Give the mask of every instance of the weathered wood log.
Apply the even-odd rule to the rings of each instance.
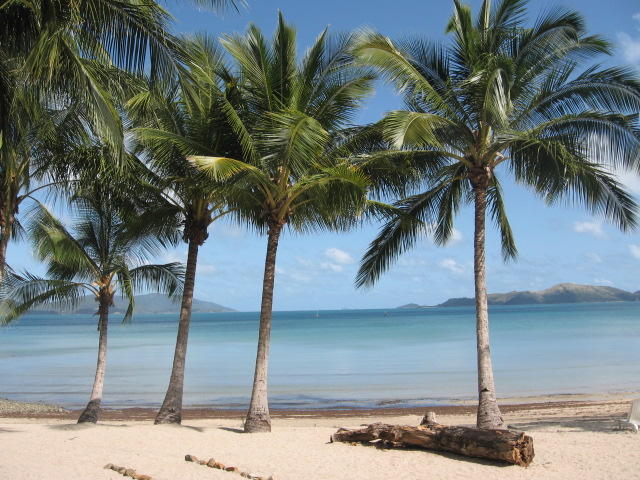
[[[420,425],[437,424],[436,416],[435,412],[431,411],[429,411],[423,418],[420,424]]]
[[[350,442],[365,443],[377,441],[383,441],[385,446],[405,448],[419,448],[438,451],[444,451],[474,457],[501,461],[521,466],[528,466],[534,458],[533,438],[521,432],[515,432],[507,430],[489,430],[458,426],[446,426],[435,423],[435,417],[425,417],[419,427],[375,423],[361,429],[351,430],[341,428],[331,436],[331,442]]]

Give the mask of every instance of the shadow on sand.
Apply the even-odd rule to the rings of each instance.
[[[528,433],[543,430],[547,430],[554,427],[564,431],[587,432],[592,432],[612,434],[618,434],[625,433],[625,430],[620,430],[618,426],[618,419],[623,417],[616,415],[607,415],[603,416],[567,417],[555,417],[547,419],[542,419],[529,422],[513,422],[508,425],[517,430],[522,430]]]
[[[19,433],[23,431],[21,430],[19,430],[7,428],[1,427],[0,429],[0,433]]]
[[[82,424],[74,423],[69,424],[47,425],[46,427],[53,430],[72,431],[77,431],[89,429],[93,428],[108,427],[113,427],[126,428],[129,426],[124,424],[100,423],[95,424],[91,423],[80,423]]]
[[[228,427],[218,427],[218,429],[231,432],[234,433],[238,433],[243,434],[245,433],[243,429],[242,428]]]

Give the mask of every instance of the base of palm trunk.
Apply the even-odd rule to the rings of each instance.
[[[244,433],[271,432],[271,424],[270,417],[269,413],[253,414],[250,412],[247,417],[244,424]]]
[[[77,423],[97,423],[101,409],[100,408],[101,400],[91,400],[88,404],[78,419]]]
[[[479,403],[477,417],[477,428],[482,429],[504,429],[504,424],[502,415],[496,400],[481,400]]]
[[[162,424],[181,424],[182,415],[181,414],[181,409],[173,408],[166,408],[162,407],[156,416],[154,422],[155,425]]]

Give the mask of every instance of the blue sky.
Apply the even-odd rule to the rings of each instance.
[[[436,304],[450,297],[473,295],[472,218],[467,207],[457,218],[455,239],[446,247],[436,247],[426,238],[405,254],[374,288],[358,292],[352,285],[360,257],[377,232],[378,225],[368,225],[347,234],[320,233],[309,235],[285,234],[280,242],[274,304],[276,310],[310,310],[330,308],[389,308],[406,303]],[[520,253],[518,261],[504,264],[501,259],[499,241],[494,231],[489,232],[487,254],[489,292],[544,288],[562,282],[608,285],[629,290],[640,290],[640,232],[624,234],[580,208],[565,205],[547,206],[523,187],[514,184],[503,175],[508,211]],[[333,32],[346,31],[365,26],[374,28],[390,36],[419,35],[442,40],[452,4],[449,0],[413,1],[352,0],[348,1],[248,0],[248,8],[237,13],[230,11],[219,17],[206,10],[199,10],[185,2],[167,7],[176,18],[176,30],[184,33],[205,31],[216,35],[243,31],[251,21],[270,34],[274,30],[278,9],[298,28],[298,44],[304,50],[327,24]],[[196,291],[196,298],[213,301],[239,310],[254,311],[259,309],[262,273],[266,240],[233,225],[220,223],[213,225],[209,239],[201,250]],[[533,17],[553,4],[581,10],[591,32],[602,34],[615,45],[616,56],[606,62],[631,64],[640,69],[640,4],[635,0],[617,0],[610,2],[592,0],[530,1]],[[362,112],[359,122],[377,121],[386,111],[399,107],[398,99],[389,88],[381,86]],[[41,268],[31,256],[29,244],[11,244],[8,259],[12,267],[41,272]],[[186,246],[182,245],[163,256],[162,261],[185,260]],[[640,178],[625,174],[623,179],[631,191],[640,196]],[[479,0],[467,2],[477,8]]]

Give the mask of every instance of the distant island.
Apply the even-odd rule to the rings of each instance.
[[[146,294],[135,296],[135,314],[154,314],[179,313],[180,303],[179,299],[174,302],[165,295],[161,294]],[[54,309],[42,307],[31,310],[30,313],[66,314],[91,314],[96,312],[97,306],[93,296],[84,296],[75,309]],[[231,312],[235,310],[215,303],[196,299],[194,297],[192,312],[197,313]],[[127,301],[117,295],[114,299],[114,306],[111,308],[110,313],[117,314],[124,314],[127,308]]]
[[[488,301],[489,305],[516,305],[539,304],[580,303],[607,302],[632,301],[640,300],[640,291],[630,292],[615,287],[584,285],[569,283],[562,283],[544,290],[536,291],[515,291],[504,293],[488,294]],[[436,306],[441,307],[474,306],[476,300],[471,297],[461,297],[459,298],[452,298]],[[405,309],[428,308],[428,306],[411,303],[396,308]]]

